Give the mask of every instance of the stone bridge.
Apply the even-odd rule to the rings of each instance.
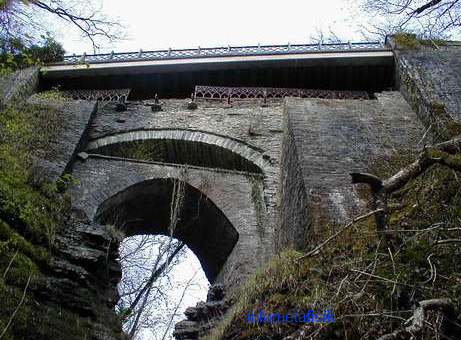
[[[184,181],[186,188],[186,197],[175,236],[184,241],[196,253],[210,281],[224,282],[228,285],[232,285],[262,265],[273,252],[277,184],[279,173],[282,139],[282,101],[263,107],[250,101],[236,103],[231,107],[224,102],[217,103],[202,101],[197,110],[188,110],[186,100],[167,100],[162,102],[162,111],[152,112],[151,107],[142,102],[129,103],[126,111],[118,112],[116,103],[108,103],[99,109],[93,119],[88,133],[89,141],[85,149],[89,156],[85,161],[79,161],[74,165],[73,174],[81,183],[72,190],[75,207],[83,210],[90,219],[123,226],[129,235],[144,233],[167,233],[174,180]],[[140,154],[141,149],[149,149],[145,154]]]
[[[121,275],[117,257],[117,245],[107,246],[109,236],[103,225],[114,225],[124,230],[126,235],[147,234],[166,234],[172,221],[170,206],[181,187],[182,204],[173,236],[184,241],[197,255],[210,282],[221,282],[232,288],[281,249],[289,246],[303,250],[315,245],[323,228],[348,222],[368,209],[365,191],[350,183],[350,172],[368,171],[373,167],[387,167],[387,159],[395,153],[412,152],[425,143],[428,134],[421,120],[430,128],[433,117],[439,117],[436,108],[444,107],[444,114],[459,121],[459,64],[459,47],[448,46],[444,51],[429,50],[402,52],[386,47],[376,51],[331,51],[297,55],[232,56],[215,58],[168,60],[98,61],[88,67],[68,64],[51,66],[46,74],[30,70],[11,80],[16,85],[0,84],[0,98],[27,98],[27,93],[61,84],[68,90],[104,90],[128,88],[133,90],[126,105],[78,100],[45,103],[60,111],[67,123],[48,158],[40,161],[53,178],[71,172],[80,182],[70,190],[74,212],[71,220],[58,237],[48,287],[52,291],[50,303],[89,319],[93,339],[116,339],[120,334],[120,325],[112,310],[117,300],[116,286]],[[262,86],[309,89],[338,90],[337,94],[320,98],[303,98],[226,100],[196,99],[194,107],[187,98],[197,84],[213,86]],[[362,91],[358,97],[341,96],[342,91]],[[154,103],[154,93],[161,93],[160,103]],[[29,101],[39,103],[44,101],[33,97]],[[308,89],[299,93],[316,93]]]
[[[117,103],[101,104],[90,124],[84,158],[74,163],[73,174],[81,183],[71,190],[75,206],[85,212],[89,219],[104,224],[114,224],[124,229],[127,235],[150,233],[167,235],[174,185],[184,182],[185,195],[175,236],[185,242],[197,255],[210,282],[222,282],[231,287],[266,262],[278,247],[293,246],[302,249],[313,242],[316,231],[329,221],[344,222],[353,217],[366,207],[363,199],[350,184],[349,172],[365,169],[370,163],[399,149],[414,147],[415,140],[422,132],[415,115],[398,92],[376,94],[377,99],[359,100],[294,99],[276,100],[263,104],[257,99],[232,102],[204,100],[197,101],[198,109],[188,109],[188,100],[161,100],[162,111],[153,112],[148,101],[129,102],[125,110],[119,111]]]

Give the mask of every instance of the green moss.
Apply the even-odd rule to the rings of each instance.
[[[394,43],[396,48],[400,50],[417,50],[421,48],[421,43],[419,39],[417,38],[416,34],[406,33],[396,33],[391,36],[392,40]]]
[[[14,340],[15,339],[25,339],[24,335],[28,332],[31,316],[31,302],[27,296],[21,305],[21,301],[24,287],[16,287],[5,283],[4,279],[0,275],[0,293],[2,297],[2,308],[0,308],[0,328],[2,332],[7,326],[11,317],[12,312],[19,306],[20,306],[15,315],[14,322],[10,323],[6,333],[2,339]]]
[[[391,36],[391,38],[394,43],[396,48],[400,50],[419,50],[423,46],[431,47],[436,48],[447,45],[447,41],[443,39],[438,38],[430,39],[419,38],[416,34],[402,32],[400,33],[396,33]]]
[[[452,118],[444,104],[436,102],[431,102],[430,105],[432,115],[432,119],[443,139],[450,139],[460,134],[461,134],[461,125]]]
[[[62,102],[68,102],[73,100],[69,98],[64,96],[63,94],[59,89],[59,87],[54,87],[50,90],[38,93],[33,96],[33,98],[41,100],[46,100]]]
[[[3,339],[22,339],[31,338],[36,331],[33,325],[37,317],[33,315],[40,304],[36,303],[34,292],[38,290],[43,279],[42,272],[47,265],[57,228],[62,224],[68,212],[69,204],[67,196],[61,193],[62,189],[72,183],[72,178],[64,177],[56,183],[47,182],[44,178],[43,171],[35,166],[31,156],[46,156],[50,144],[55,138],[58,130],[62,123],[57,112],[44,105],[19,105],[15,107],[5,107],[0,109],[0,294],[3,304],[0,310],[0,329],[4,329],[14,311],[18,308],[17,312]],[[19,306],[25,287],[27,287],[23,303]]]

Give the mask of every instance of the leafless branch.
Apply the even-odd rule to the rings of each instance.
[[[15,317],[17,313],[21,307],[25,299],[26,294],[32,275],[32,273],[30,273],[21,298],[20,301],[14,311],[11,315],[9,320],[7,324],[4,329],[0,335],[0,339],[2,339],[8,330],[8,329]]]

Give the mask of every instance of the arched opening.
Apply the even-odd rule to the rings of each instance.
[[[90,142],[87,147],[88,152],[110,156],[137,159],[156,162],[181,164],[240,171],[262,174],[265,163],[262,150],[238,140],[200,131],[179,129],[168,130],[143,130],[127,132],[99,138]]]
[[[238,240],[238,233],[220,209],[203,193],[183,180],[172,178],[159,178],[141,182],[131,186],[107,199],[98,208],[95,218],[101,225],[112,226],[121,231],[124,239],[120,248],[120,258],[123,278],[119,285],[120,300],[115,308],[122,321],[124,330],[134,339],[154,339],[147,334],[166,335],[172,332],[175,322],[179,321],[188,301],[192,305],[199,301],[188,296],[191,292],[189,283],[202,285],[201,291],[196,292],[203,298],[206,293],[202,284],[214,283]],[[191,274],[194,264],[197,259],[203,272],[197,270]],[[172,304],[177,307],[171,309]]]
[[[126,236],[153,234],[154,235],[170,235],[185,243],[192,250],[199,260],[209,281],[213,283],[238,240],[238,233],[223,213],[213,202],[197,189],[182,180],[166,178],[148,180],[131,186],[108,199],[99,206],[96,216],[98,222],[105,225],[111,224],[123,231]]]
[[[92,152],[104,155],[152,161],[156,162],[182,164],[205,167],[249,172],[256,173],[262,172],[256,165],[235,153],[227,149],[210,144],[200,142],[168,139],[157,139],[155,140],[144,140],[111,144],[92,150]]]

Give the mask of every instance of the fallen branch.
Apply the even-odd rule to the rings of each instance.
[[[461,137],[456,137],[451,140],[434,145],[424,149],[417,159],[413,162],[390,177],[384,180],[374,175],[366,173],[351,173],[352,181],[353,184],[362,183],[367,184],[370,188],[373,199],[373,205],[375,209],[380,209],[381,213],[375,215],[378,232],[385,232],[389,229],[387,222],[387,199],[390,194],[405,186],[408,182],[422,174],[435,164],[439,164],[448,167],[453,170],[457,171],[461,171],[461,162],[452,155],[461,151]]]
[[[19,249],[19,246],[16,250],[16,251],[9,263],[3,275],[3,278],[5,278],[15,259],[18,253]]]
[[[457,243],[461,243],[461,239],[445,239],[441,240],[439,240],[434,244],[438,245],[440,244]]]
[[[440,329],[440,330],[443,337],[449,339],[456,339],[456,333],[460,330],[455,328],[456,312],[453,304],[450,300],[436,299],[429,300],[425,300],[420,302],[411,319],[411,325],[404,328],[382,336],[377,340],[408,340],[418,338],[424,329],[424,325],[427,321],[428,311],[441,311],[444,315]]]
[[[334,234],[326,239],[326,240],[307,253],[295,259],[295,261],[299,261],[300,260],[316,254],[316,253],[326,245],[332,240],[342,233],[348,228],[353,225],[353,224],[374,214],[381,212],[381,209],[377,209],[372,211],[358,217],[357,217],[347,224]]]

